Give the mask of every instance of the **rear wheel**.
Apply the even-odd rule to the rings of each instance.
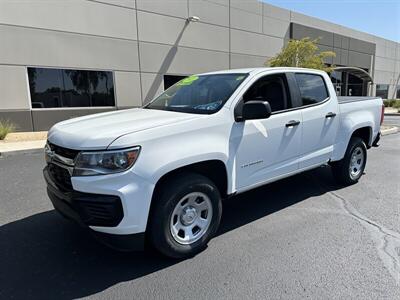
[[[179,258],[189,257],[203,250],[209,241],[217,231],[220,221],[222,210],[220,193],[214,183],[204,176],[194,173],[185,173],[168,180],[162,185],[154,204],[150,218],[149,229],[149,238],[151,242],[158,251],[170,257]]]
[[[361,138],[357,137],[352,137],[347,148],[344,158],[340,161],[331,163],[333,173],[336,180],[340,183],[349,185],[357,182],[363,174],[365,168],[367,157],[367,150],[366,146],[364,142]]]

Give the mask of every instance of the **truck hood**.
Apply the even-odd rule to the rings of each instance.
[[[138,108],[136,109],[131,109],[90,115],[76,118],[60,122],[53,126],[48,133],[48,141],[62,147],[80,150],[91,150],[95,149],[100,150],[105,149],[116,139],[124,135],[153,128],[181,122],[199,117],[200,115],[159,110],[145,109]]]

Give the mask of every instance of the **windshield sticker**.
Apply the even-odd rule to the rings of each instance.
[[[193,76],[190,76],[181,80],[182,81],[179,81],[177,85],[179,86],[183,86],[190,85],[195,81],[198,80],[199,77],[195,75],[191,75]]]
[[[237,82],[238,81],[241,80],[246,76],[241,75],[243,76],[240,76],[236,77]]]
[[[215,102],[204,104],[197,105],[193,107],[194,109],[205,110],[214,110],[218,109],[218,108],[222,103],[222,101],[217,101]]]

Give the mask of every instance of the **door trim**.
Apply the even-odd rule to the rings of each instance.
[[[297,174],[313,169],[314,169],[327,164],[328,162],[327,160],[326,162],[314,164],[315,165],[308,166],[301,169],[298,169],[294,171],[271,178],[261,182],[256,183],[252,185],[244,187],[240,189],[238,189],[233,193],[236,195],[256,188],[279,180],[290,177]],[[300,158],[297,159],[300,161]]]

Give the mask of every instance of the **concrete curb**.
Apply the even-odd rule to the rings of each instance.
[[[30,154],[43,153],[43,148],[36,148],[32,149],[28,149],[20,150],[10,151],[0,152],[0,159],[3,158],[14,155],[21,154]]]
[[[382,136],[386,135],[393,134],[397,133],[399,130],[399,128],[395,126],[392,126],[392,127],[385,130],[382,130],[381,133]]]

